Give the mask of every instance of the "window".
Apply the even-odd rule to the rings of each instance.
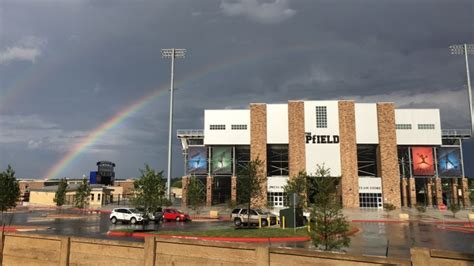
[[[382,208],[382,194],[380,193],[359,193],[359,203],[361,208]]]
[[[278,207],[289,206],[288,202],[287,201],[287,197],[286,193],[282,192],[268,192],[267,194],[267,198],[268,206]]]
[[[418,129],[421,130],[433,130],[435,129],[435,125],[433,124],[418,124]]]
[[[399,130],[410,130],[412,129],[412,125],[410,124],[396,124],[396,129]]]
[[[98,199],[96,200],[100,201],[101,199],[101,194],[98,194]]]
[[[267,145],[267,176],[288,176],[289,172],[288,153],[288,145]]]
[[[327,128],[327,107],[325,106],[316,106],[316,128]]]
[[[94,194],[91,194],[91,201],[94,201]]]
[[[247,130],[247,125],[245,124],[238,124],[236,125],[231,125],[231,129],[234,130]]]
[[[357,154],[358,172],[358,176],[365,176],[376,177],[378,174],[377,155],[377,145],[357,145]]]
[[[210,125],[210,130],[224,130],[226,129],[225,125]]]

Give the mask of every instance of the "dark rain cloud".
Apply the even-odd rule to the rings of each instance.
[[[465,71],[462,57],[450,55],[447,47],[453,43],[474,42],[472,30],[474,5],[471,1],[347,1],[270,1],[171,1],[100,1],[8,0],[0,2],[0,59],[0,97],[9,96],[10,101],[0,107],[2,117],[9,125],[2,124],[1,130],[11,142],[3,141],[0,147],[0,167],[13,163],[19,175],[25,177],[41,177],[48,169],[65,155],[65,150],[93,130],[139,99],[158,90],[163,90],[154,100],[111,129],[80,155],[62,175],[78,177],[93,169],[97,160],[114,160],[117,164],[117,176],[122,177],[135,176],[145,162],[158,169],[165,169],[167,161],[169,60],[161,59],[160,48],[188,48],[187,58],[176,63],[175,128],[203,128],[203,109],[230,108],[245,108],[249,102],[284,102],[290,99],[342,99],[353,98],[359,101],[394,101],[401,107],[441,108],[443,128],[467,128],[469,124],[465,88]],[[179,177],[183,171],[180,143],[174,138],[174,174]],[[465,142],[465,161],[474,160],[474,143]],[[469,175],[474,176],[474,169],[466,164]],[[29,125],[17,121],[31,121]]]

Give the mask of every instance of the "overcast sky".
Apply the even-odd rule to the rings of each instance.
[[[360,102],[393,101],[399,107],[440,108],[443,128],[469,128],[469,118],[464,61],[462,56],[449,55],[448,45],[455,43],[474,43],[474,1],[400,0],[396,1],[316,0],[243,0],[237,1],[185,0],[151,1],[131,0],[0,0],[0,168],[12,163],[18,177],[41,178],[71,150],[99,127],[138,100],[159,90],[158,96],[108,131],[86,148],[57,176],[80,177],[95,169],[98,160],[109,160],[117,163],[116,174],[118,178],[136,177],[145,162],[159,170],[165,170],[167,162],[169,93],[170,61],[161,59],[160,48],[187,48],[187,58],[176,61],[175,129],[203,128],[203,109],[246,108],[249,102],[278,103],[293,99],[353,99]],[[173,176],[183,175],[183,162],[180,143],[174,138]],[[464,152],[467,174],[474,177],[474,142],[465,142]]]

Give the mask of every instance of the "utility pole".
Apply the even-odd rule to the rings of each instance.
[[[466,69],[467,81],[468,96],[470,112],[471,128],[471,137],[473,136],[474,132],[474,115],[472,101],[472,95],[470,77],[469,67],[468,56],[470,54],[474,54],[474,44],[461,44],[457,45],[450,45],[449,47],[451,51],[451,54],[460,55],[464,55],[465,57],[465,65]]]
[[[170,49],[161,49],[162,58],[171,58],[171,72],[170,95],[170,99],[169,122],[169,130],[168,153],[168,157],[167,180],[167,196],[170,201],[171,199],[171,190],[170,188],[172,168],[172,141],[173,119],[173,103],[174,81],[174,62],[175,58],[185,58],[186,49],[180,49],[172,48]]]

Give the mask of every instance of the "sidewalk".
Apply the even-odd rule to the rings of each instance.
[[[469,222],[468,214],[473,213],[470,209],[459,210],[453,218],[452,212],[448,210],[442,211],[432,208],[427,208],[425,213],[420,213],[414,208],[408,208],[404,207],[404,208],[393,210],[389,215],[382,209],[344,209],[343,211],[344,215],[348,217],[349,220],[368,220],[366,221],[375,220],[400,220],[400,214],[408,214],[408,218],[410,221],[433,222],[439,221],[462,222]],[[474,223],[474,219],[470,222]]]

